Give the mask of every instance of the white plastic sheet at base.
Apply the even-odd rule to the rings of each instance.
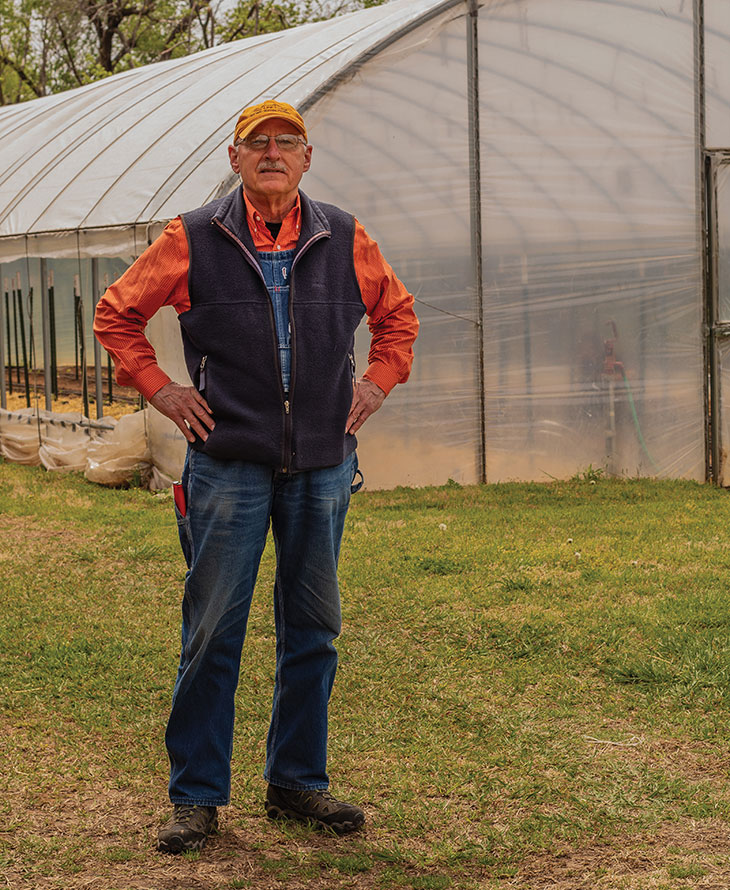
[[[150,466],[150,453],[147,445],[146,428],[146,409],[121,418],[112,431],[89,444],[87,463],[84,475],[91,481],[106,485],[120,485],[131,480],[136,474],[148,471]]]
[[[77,425],[87,421],[79,412],[74,414],[52,415],[53,423],[44,424],[45,432],[39,450],[40,463],[48,470],[83,472],[86,468],[88,451],[91,431],[86,427]]]
[[[42,431],[44,427],[38,427],[37,418],[30,408],[15,412],[0,410],[0,453],[2,457],[9,461],[26,465],[36,466],[40,464],[39,448],[42,442]]]
[[[52,471],[80,471],[91,481],[107,485],[123,485],[139,474],[146,476],[151,468],[146,429],[146,410],[119,419],[106,418],[101,422],[106,429],[89,424],[89,420],[79,413],[58,414],[27,408],[12,412],[0,410],[0,453],[7,461],[35,466],[41,465]]]

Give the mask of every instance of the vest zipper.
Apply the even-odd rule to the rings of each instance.
[[[289,466],[287,466],[287,459],[293,457],[291,453],[291,437],[292,433],[291,426],[290,401],[286,398],[283,403],[284,411],[284,448],[281,471],[284,473],[289,473]]]
[[[331,231],[325,230],[315,233],[300,249],[293,258],[290,273],[288,310],[290,330],[291,367],[290,378],[290,393],[285,393],[281,379],[281,365],[279,357],[274,313],[266,284],[259,265],[243,242],[217,218],[213,217],[212,221],[224,233],[236,243],[252,266],[258,273],[267,292],[270,319],[275,358],[279,370],[278,379],[284,414],[284,436],[281,471],[288,474],[292,461],[292,410],[296,363],[296,345],[295,326],[292,309],[294,290],[293,272],[298,259],[313,243],[321,238],[331,236]]]
[[[291,368],[290,379],[290,391],[284,404],[285,416],[285,447],[283,471],[287,473],[287,459],[290,467],[293,458],[292,447],[292,438],[293,424],[291,414],[293,403],[294,384],[296,371],[296,329],[293,312],[294,290],[294,271],[297,261],[314,242],[324,237],[331,237],[331,232],[324,230],[313,235],[301,248],[293,258],[289,276],[289,293],[288,310],[290,329]]]
[[[279,359],[278,342],[273,308],[267,286],[259,265],[244,243],[218,219],[214,217],[212,221],[218,228],[238,246],[249,263],[258,274],[266,290],[272,340],[276,365],[278,370],[277,379],[281,395],[282,408],[284,413],[283,418],[284,435],[282,445],[281,472],[288,473],[291,463],[291,440],[292,436],[290,411],[291,411],[290,401],[286,397],[281,378],[281,363]],[[292,330],[292,364],[290,378],[293,382],[294,367],[293,358],[294,349],[293,330]],[[291,283],[290,285],[290,308],[291,306]],[[291,323],[291,309],[290,311],[290,325]]]
[[[206,383],[206,365],[208,356],[204,355],[201,360],[199,371],[199,378],[198,389],[201,393],[205,391]]]

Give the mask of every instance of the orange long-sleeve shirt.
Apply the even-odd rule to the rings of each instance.
[[[172,306],[178,314],[189,310],[188,275],[189,250],[182,220],[178,217],[170,222],[159,237],[103,295],[96,309],[94,331],[104,347],[114,358],[119,385],[132,385],[148,399],[171,380],[158,365],[153,348],[143,333],[147,322],[163,306]],[[388,394],[396,384],[407,381],[413,361],[412,345],[418,331],[418,322],[413,309],[413,297],[395,274],[363,227],[355,220],[354,249],[354,265],[372,336],[367,369],[364,375]],[[299,199],[283,221],[277,239],[273,238],[262,217],[244,195],[248,224],[256,249],[260,251],[290,250],[296,246],[300,228],[301,214]]]

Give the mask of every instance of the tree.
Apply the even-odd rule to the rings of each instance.
[[[297,0],[278,2],[271,0],[239,0],[232,7],[223,0],[0,0],[0,105],[20,102],[91,82],[128,68],[181,56],[222,43],[260,33],[281,30],[309,21],[319,20],[353,10],[381,4],[386,0]]]

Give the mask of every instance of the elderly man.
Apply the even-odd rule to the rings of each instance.
[[[95,334],[115,359],[119,383],[134,385],[155,408],[174,421],[190,444],[175,507],[187,570],[182,610],[182,649],[166,736],[170,765],[169,793],[174,813],[159,831],[158,848],[169,853],[200,849],[217,826],[217,807],[229,803],[235,693],[248,614],[262,551],[271,523],[277,558],[274,598],[277,639],[275,686],[264,776],[268,784],[265,807],[269,817],[309,821],[343,834],[365,823],[362,809],[331,797],[326,766],[328,704],[338,660],[333,644],[341,625],[337,567],[345,517],[358,474],[355,433],[397,383],[407,380],[418,326],[411,297],[356,219],[339,208],[311,200],[297,188],[313,157],[303,118],[290,104],[270,100],[243,110],[228,155],[243,188],[172,221],[162,234],[104,295],[96,312]],[[147,320],[163,305],[172,305],[179,315],[186,362],[193,386],[172,382],[156,363],[154,352],[143,333]],[[365,313],[372,333],[368,367],[362,378],[355,378],[354,332]]]

